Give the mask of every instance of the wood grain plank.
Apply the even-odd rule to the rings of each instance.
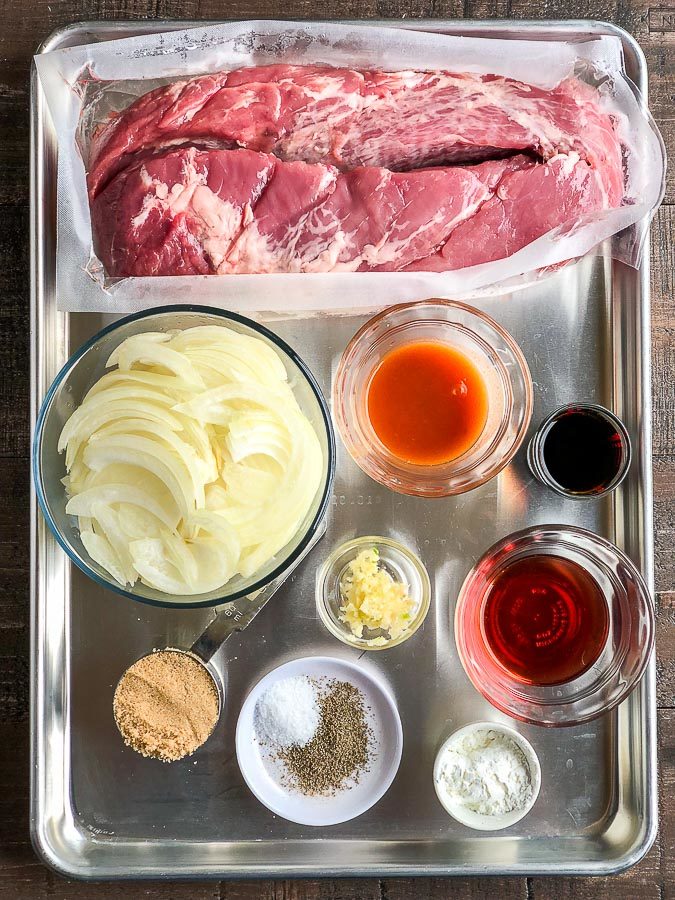
[[[675,379],[672,374],[675,370],[675,207],[663,205],[656,215],[652,233],[651,270],[652,294],[652,411],[654,430],[652,445],[654,453],[659,462],[659,482],[655,489],[657,504],[666,519],[670,518],[670,524],[656,511],[656,529],[661,532],[662,545],[670,542],[670,547],[675,546],[675,534],[669,537],[662,532],[673,524],[668,504],[672,504],[673,496],[667,485],[675,479]],[[669,584],[665,584],[659,578],[661,591],[675,588],[671,572]]]
[[[25,852],[21,861],[20,848],[29,845],[28,822],[28,806],[27,801],[29,777],[29,734],[27,721],[11,722],[3,723],[0,745],[0,846],[3,850],[0,854],[0,885],[6,876],[6,872],[14,863],[25,862]]]
[[[0,870],[0,900],[58,900],[128,900],[219,900],[219,883],[186,882],[182,883],[153,882],[141,883],[118,882],[114,883],[76,882],[62,878],[34,860],[11,868],[8,880]]]
[[[645,54],[649,75],[649,107],[663,137],[668,159],[672,160],[675,152],[675,33],[664,33],[648,31],[649,16],[648,5],[645,1],[638,21],[640,26],[633,33],[638,40]],[[675,203],[675,174],[671,165],[666,176],[665,202],[671,204]],[[673,0],[666,2],[653,4],[654,9],[662,8],[675,10]]]
[[[657,662],[657,703],[660,708],[675,708],[675,593],[669,592],[657,595],[656,638]]]
[[[661,881],[660,856],[658,847],[654,847],[640,863],[625,873],[605,878],[572,878],[548,879],[536,878],[530,879],[530,889],[528,900],[570,900],[639,900],[664,900]]]
[[[419,878],[417,879],[388,879],[383,882],[382,900],[436,900],[476,900],[493,897],[502,900],[528,900],[528,884],[526,878]]]
[[[669,710],[659,713],[659,738],[658,747],[659,769],[660,827],[661,861],[661,883],[663,887],[663,900],[672,900],[675,896],[675,710]]]
[[[381,883],[376,879],[342,879],[334,881],[318,880],[288,881],[280,880],[270,880],[258,882],[222,882],[220,890],[220,900],[382,900]]]
[[[527,900],[527,883],[525,878],[408,878],[403,879],[351,879],[332,881],[321,880],[296,882],[288,881],[268,881],[252,883],[223,883],[221,890],[221,900],[414,900],[476,900],[487,897],[497,897],[501,900]]]
[[[0,217],[3,238],[2,243],[3,265],[0,271],[0,386],[0,457],[28,456],[29,420],[29,318],[28,244],[26,236],[28,229],[28,212],[26,204],[1,204]]]
[[[16,87],[9,87],[3,78],[0,82],[0,131],[3,135],[3,140],[0,144],[0,159],[3,169],[3,177],[0,183],[0,208],[10,205],[25,206],[28,189],[28,169],[25,151],[29,138],[29,125],[28,108],[29,104],[27,83]]]
[[[665,339],[664,343],[672,339],[675,326],[675,206],[663,205],[658,210],[652,224],[651,243],[651,295],[653,336],[657,339],[662,335]],[[668,375],[673,374],[658,365],[654,365],[655,389],[666,387],[660,382],[669,380]],[[665,424],[672,425],[673,411],[672,407],[667,412],[656,406],[659,425],[663,426],[663,419],[669,420]],[[673,442],[661,447],[655,446],[655,452],[663,454],[675,452],[675,434]],[[667,402],[670,395],[666,394],[664,398]],[[670,416],[663,414],[670,411]]]
[[[29,459],[25,456],[5,459],[0,465],[0,497],[5,501],[0,503],[0,573],[5,573],[7,577],[3,577],[3,590],[0,594],[0,629],[26,624],[26,614],[25,603],[28,593],[28,552],[29,530],[30,488]]]
[[[130,883],[100,885],[66,882],[48,870],[35,858],[28,840],[28,488],[28,155],[28,78],[31,56],[38,44],[55,28],[76,20],[99,18],[256,18],[262,15],[283,18],[459,17],[564,18],[571,16],[614,21],[634,34],[643,46],[649,64],[651,105],[671,157],[675,157],[675,33],[658,28],[657,8],[675,7],[674,0],[651,5],[645,0],[582,0],[571,9],[568,0],[335,0],[319,9],[308,0],[96,0],[37,0],[24,4],[4,4],[0,34],[0,162],[4,174],[0,184],[0,229],[4,261],[0,273],[0,478],[0,575],[3,581],[0,612],[0,898],[24,900],[141,897],[171,900],[218,898],[222,900],[395,900],[488,897],[574,900],[675,897],[675,708],[675,667],[675,380],[674,207],[665,205],[657,214],[652,249],[652,280],[654,319],[654,435],[658,604],[657,631],[660,764],[661,842],[639,866],[622,876],[608,880],[572,879],[415,879],[202,884]],[[668,173],[666,202],[675,204],[675,170]]]
[[[9,502],[0,502],[0,577],[4,587],[0,594],[0,717],[3,729],[11,723],[26,721],[28,713],[29,671],[28,649],[29,643],[28,599],[29,576],[28,559],[29,529],[28,525],[29,495],[28,459],[5,459],[0,466],[0,498],[11,498]]]
[[[657,592],[672,591],[675,587],[675,556],[673,550],[675,535],[675,457],[655,457],[653,461],[654,479],[654,532],[655,554],[655,583]]]

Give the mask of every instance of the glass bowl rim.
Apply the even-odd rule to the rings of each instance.
[[[32,479],[39,507],[51,532],[72,563],[100,586],[126,598],[155,607],[169,609],[188,609],[211,608],[226,604],[256,592],[274,581],[300,557],[311,541],[327,511],[336,470],[336,439],[328,404],[312,372],[302,358],[281,338],[265,326],[236,312],[201,304],[176,304],[154,307],[125,316],[99,330],[71,355],[53,379],[41,403],[33,432],[31,455]],[[325,430],[327,442],[326,474],[317,510],[303,537],[290,555],[286,557],[266,576],[246,587],[213,599],[197,601],[167,601],[141,596],[117,584],[103,578],[76,553],[58,527],[51,514],[43,488],[39,454],[45,421],[54,396],[69,374],[89,350],[100,340],[124,325],[147,318],[168,313],[193,313],[211,315],[243,325],[266,338],[298,367],[309,386],[317,402]]]
[[[317,571],[315,583],[315,597],[317,610],[322,623],[331,634],[346,645],[362,651],[381,651],[391,649],[405,642],[416,633],[425,621],[431,605],[431,580],[427,569],[419,556],[405,544],[393,538],[375,535],[363,535],[341,542],[330,552]],[[358,550],[362,546],[371,544],[384,545],[406,559],[419,574],[421,586],[421,597],[418,611],[410,626],[396,638],[387,640],[385,644],[370,646],[365,639],[350,635],[343,623],[338,624],[330,612],[325,596],[326,579],[337,558],[347,551]]]
[[[530,425],[534,402],[532,375],[525,355],[514,337],[490,315],[477,307],[461,301],[441,298],[427,298],[422,300],[399,303],[385,308],[368,319],[355,333],[344,348],[340,358],[333,383],[332,394],[334,413],[338,431],[345,446],[353,460],[372,479],[397,493],[425,498],[438,498],[461,495],[484,485],[500,474],[512,461],[525,440]],[[522,375],[524,389],[523,406],[523,420],[515,435],[511,448],[496,468],[492,466],[482,477],[457,488],[448,489],[448,482],[453,475],[444,476],[442,487],[428,487],[424,477],[426,469],[436,469],[441,467],[412,466],[405,486],[380,478],[370,466],[365,468],[357,446],[349,435],[350,429],[340,401],[346,369],[344,360],[369,333],[381,326],[383,321],[397,313],[408,312],[417,309],[434,309],[458,310],[467,314],[495,331],[510,349]],[[451,321],[440,321],[441,325],[454,329],[468,330],[482,343],[486,342],[482,336],[473,332],[470,326],[463,326]],[[431,319],[423,318],[392,327],[428,323]],[[369,450],[378,461],[383,458],[376,448],[370,446]],[[418,479],[422,487],[411,487],[412,479]],[[513,406],[512,386],[509,378],[508,391]]]
[[[548,728],[572,727],[590,722],[611,711],[628,698],[643,676],[653,654],[655,642],[655,610],[653,594],[638,567],[623,550],[607,538],[581,526],[556,523],[544,523],[527,527],[504,536],[489,547],[477,560],[465,577],[458,593],[453,620],[457,654],[465,673],[476,690],[498,711],[522,723]],[[544,533],[549,531],[560,532],[564,535],[577,535],[599,544],[631,572],[645,604],[649,625],[649,635],[639,666],[629,682],[607,703],[598,709],[563,721],[548,721],[516,711],[500,698],[494,696],[480,684],[475,682],[465,663],[466,654],[463,637],[458,640],[458,633],[463,634],[458,627],[459,614],[466,599],[467,586],[485,560],[504,548],[505,544],[528,538],[529,547],[537,547],[532,538],[539,532]],[[564,707],[575,701],[566,700],[546,702],[536,699],[529,701],[536,707],[549,708]],[[586,691],[580,701],[594,693]],[[605,563],[601,561],[600,566],[605,567]]]

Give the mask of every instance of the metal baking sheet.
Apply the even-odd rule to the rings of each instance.
[[[190,645],[211,616],[210,611],[158,610],[105,592],[69,564],[32,504],[32,742],[31,820],[34,845],[44,860],[65,875],[86,878],[369,876],[472,874],[609,874],[634,864],[648,850],[656,831],[655,673],[653,659],[639,688],[618,710],[582,727],[555,730],[521,726],[541,758],[543,786],[532,814],[503,833],[476,833],[449,819],[435,798],[431,772],[436,749],[451,730],[476,719],[504,719],[471,688],[456,655],[452,627],[455,598],[462,580],[479,555],[501,536],[532,523],[565,523],[585,526],[617,542],[652,580],[649,297],[647,265],[638,272],[603,257],[584,259],[534,287],[478,303],[513,334],[528,358],[535,385],[534,425],[557,405],[572,400],[596,401],[612,408],[627,422],[636,453],[628,479],[613,497],[580,503],[562,498],[535,482],[526,468],[524,450],[498,478],[463,496],[434,501],[401,497],[380,487],[361,473],[340,445],[335,488],[327,535],[246,632],[231,639],[215,660],[227,684],[226,711],[216,734],[194,758],[168,766],[141,758],[122,746],[111,715],[112,689],[124,667],[152,647]],[[419,551],[432,576],[433,605],[422,631],[396,649],[363,657],[361,663],[378,671],[396,696],[404,726],[404,755],[399,773],[387,795],[363,817],[318,831],[279,819],[258,803],[245,786],[234,757],[234,729],[239,708],[249,688],[270,669],[296,656],[321,653],[354,658],[358,654],[331,638],[316,618],[313,581],[318,564],[333,545],[356,534],[393,534]],[[55,294],[55,139],[35,77],[32,113],[32,416],[50,383],[71,352],[114,316],[58,313]],[[596,22],[424,22],[388,24],[459,34],[561,40],[611,33],[622,40],[627,74],[645,93],[646,71],[642,51],[624,31]],[[340,353],[363,319],[349,316],[334,321],[278,319],[271,326],[302,354],[328,393]],[[55,32],[42,50],[197,23],[82,23]]]

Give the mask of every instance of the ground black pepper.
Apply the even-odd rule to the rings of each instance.
[[[372,738],[372,732],[367,722],[363,696],[357,688],[348,682],[329,680],[319,700],[321,720],[314,738],[304,746],[294,745],[277,753],[277,758],[284,763],[288,785],[296,788],[306,795],[333,796],[340,790],[358,783],[361,774],[368,770]]]

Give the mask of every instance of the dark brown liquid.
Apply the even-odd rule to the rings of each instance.
[[[482,626],[486,641],[497,661],[520,681],[531,684],[552,685],[567,682],[587,670],[599,657],[608,635],[609,615],[604,595],[596,581],[578,564],[561,557],[541,555],[514,561],[498,574],[489,587],[482,615]]]
[[[579,494],[593,494],[607,488],[620,472],[624,459],[624,439],[612,423],[601,414],[590,410],[572,409],[562,414],[551,426],[543,441],[543,461],[552,479],[561,487],[569,492]]]

